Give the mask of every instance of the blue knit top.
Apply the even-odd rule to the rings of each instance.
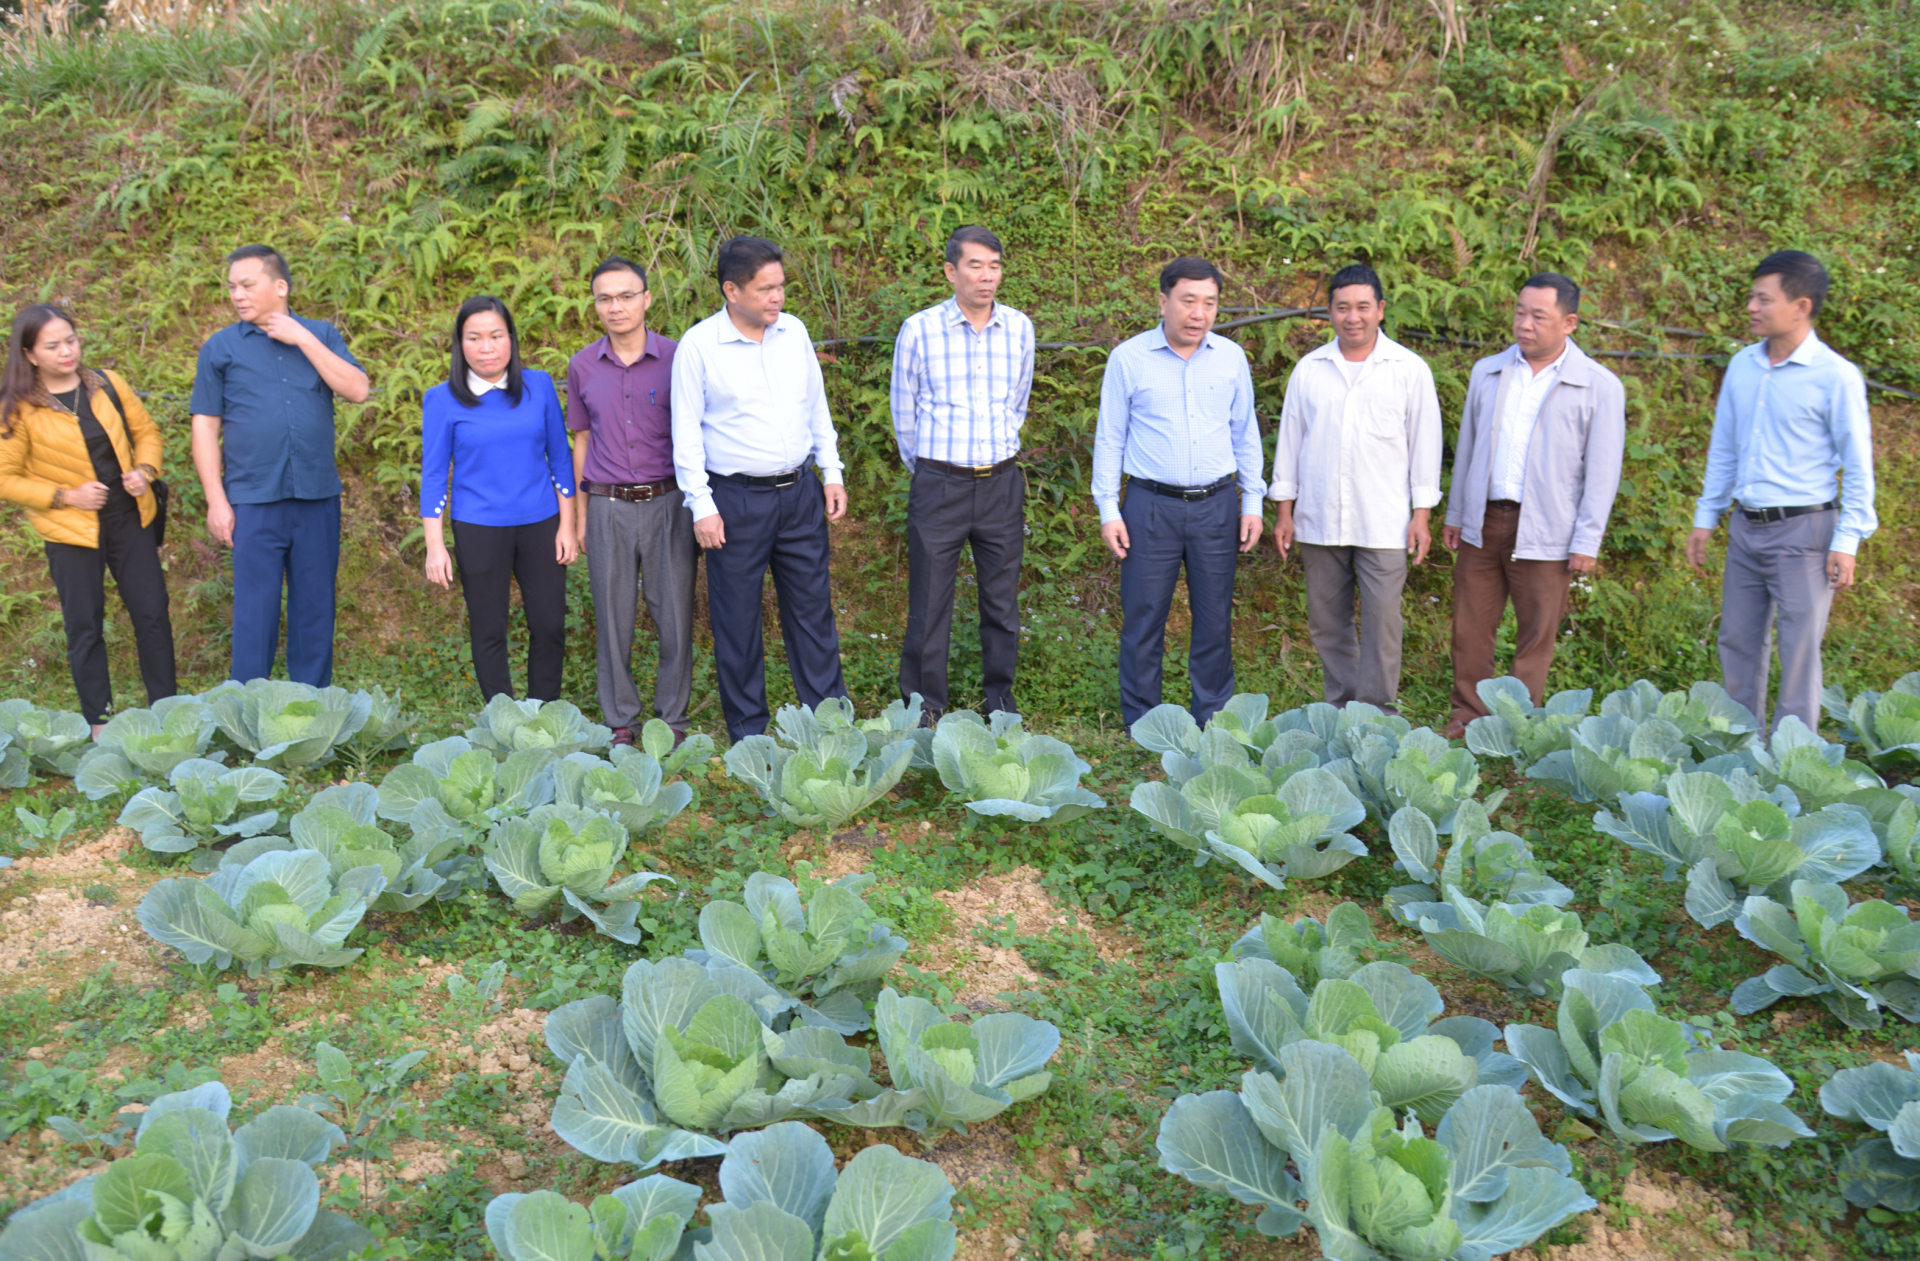
[[[459,403],[444,382],[427,390],[423,399],[423,466],[421,486],[421,517],[445,516],[451,500],[454,519],[471,524],[495,526],[529,525],[556,514],[555,492],[568,497],[575,495],[571,456],[560,403],[551,378],[546,372],[526,368],[520,402],[515,406],[504,390],[487,390],[472,408]]]

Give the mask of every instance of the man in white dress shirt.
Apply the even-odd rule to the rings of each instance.
[[[828,522],[845,517],[847,498],[819,362],[803,322],[784,311],[783,253],[771,241],[739,235],[720,246],[717,271],[726,305],[685,333],[675,357],[671,409],[675,474],[690,509],[696,541],[705,549],[716,677],[730,739],[762,733],[768,724],[761,597],[769,568],[777,591],[783,639],[798,698],[809,707],[828,697],[846,697],[830,583]]]
[[[1587,355],[1570,339],[1578,324],[1579,287],[1565,275],[1541,272],[1524,282],[1515,304],[1513,345],[1476,363],[1471,373],[1456,452],[1442,543],[1455,553],[1452,646],[1454,677],[1449,738],[1463,735],[1467,722],[1487,712],[1476,686],[1494,673],[1498,629],[1510,598],[1517,621],[1511,674],[1525,682],[1535,704],[1541,704],[1573,574],[1593,572],[1620,480],[1624,451],[1624,390],[1618,378]]]
[[[1385,291],[1371,267],[1352,265],[1337,271],[1329,284],[1329,313],[1337,338],[1301,358],[1287,384],[1268,496],[1279,502],[1274,542],[1283,560],[1297,540],[1305,569],[1310,633],[1323,666],[1325,700],[1336,705],[1358,700],[1394,712],[1401,674],[1403,626],[1401,605],[1408,564],[1422,564],[1431,546],[1430,509],[1440,501],[1441,417],[1431,371],[1422,359],[1381,333]],[[1361,625],[1357,638],[1354,625],[1356,588],[1360,598]]]

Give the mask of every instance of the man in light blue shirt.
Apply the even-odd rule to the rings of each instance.
[[[1719,645],[1725,689],[1765,722],[1772,636],[1777,622],[1782,675],[1773,719],[1794,715],[1816,730],[1822,703],[1821,643],[1835,593],[1853,585],[1857,546],[1877,528],[1870,426],[1864,379],[1856,367],[1822,343],[1812,328],[1830,287],[1827,272],[1811,254],[1789,250],[1770,255],[1755,268],[1748,306],[1750,332],[1765,339],[1733,355],[1719,393],[1703,487],[1686,551],[1689,563],[1698,571],[1721,515],[1733,508],[1723,590]]]
[[[1094,445],[1092,493],[1101,517],[1101,539],[1122,562],[1121,597],[1123,620],[1119,666],[1122,716],[1129,725],[1161,702],[1165,626],[1181,567],[1185,565],[1192,619],[1189,664],[1192,714],[1203,724],[1234,694],[1231,618],[1237,555],[1252,550],[1262,531],[1265,488],[1249,361],[1239,345],[1213,333],[1224,277],[1206,260],[1183,256],[1168,264],[1159,275],[1161,324],[1115,347],[1107,363]],[[1122,472],[1131,478],[1123,507],[1120,496]]]
[[[785,281],[782,251],[761,237],[737,236],[720,245],[717,268],[725,306],[684,334],[674,357],[671,402],[672,453],[676,478],[692,516],[695,540],[705,552],[716,681],[730,740],[764,732],[768,722],[761,596],[770,570],[777,591],[782,635],[796,693],[805,706],[847,695],[832,604],[828,523],[845,517],[847,498],[819,361],[803,322],[783,310]]]
[[[948,673],[956,573],[962,546],[971,548],[978,590],[985,711],[1018,712],[1012,693],[1019,644],[1018,593],[1024,546],[1024,476],[1015,463],[1032,383],[1034,331],[1028,316],[995,300],[1003,273],[1001,241],[985,227],[970,225],[956,229],[946,246],[944,272],[955,296],[906,319],[896,341],[890,405],[901,457],[912,474],[906,526],[909,564],[908,618],[899,671],[901,697],[923,696],[922,722],[931,726],[949,706]]]

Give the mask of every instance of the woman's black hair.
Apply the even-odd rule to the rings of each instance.
[[[4,369],[0,371],[0,438],[11,436],[14,417],[38,383],[36,367],[26,358],[26,352],[35,344],[46,325],[56,320],[62,320],[77,329],[73,316],[63,308],[51,304],[35,303],[21,308],[13,321]]]
[[[507,367],[505,391],[511,403],[517,407],[521,399],[523,387],[523,367],[516,326],[510,311],[501,299],[490,295],[478,295],[465,301],[458,310],[453,327],[450,370],[447,384],[453,397],[464,406],[470,408],[478,405],[479,399],[468,384],[469,367],[463,350],[463,335],[466,322],[474,315],[485,312],[494,312],[502,318],[510,338],[511,351]]]

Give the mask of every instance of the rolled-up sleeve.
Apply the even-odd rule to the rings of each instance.
[[[1119,497],[1121,476],[1130,420],[1130,385],[1124,356],[1117,351],[1109,355],[1104,374],[1093,451],[1092,494],[1103,525],[1120,519]]]
[[[1299,463],[1306,430],[1307,406],[1303,397],[1307,389],[1302,369],[1304,362],[1296,365],[1285,388],[1268,497],[1283,502],[1297,500],[1300,492]]]
[[[1412,396],[1408,401],[1409,503],[1413,509],[1431,509],[1441,501],[1440,479],[1443,441],[1443,430],[1440,406],[1431,369],[1422,359],[1414,358]]]

